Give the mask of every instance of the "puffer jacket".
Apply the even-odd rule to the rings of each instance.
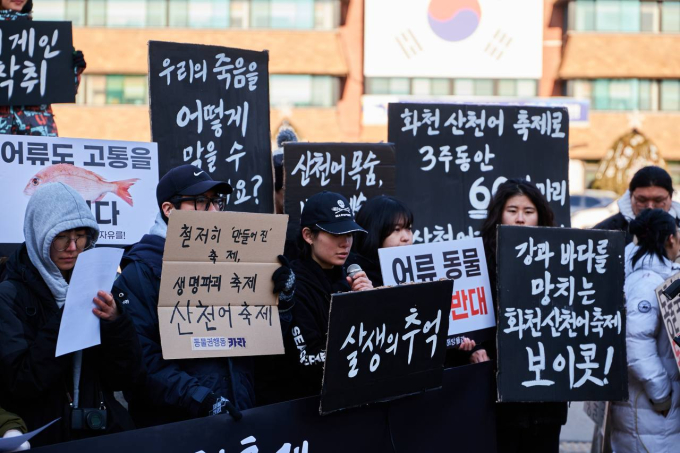
[[[626,191],[622,197],[617,202],[620,212],[611,216],[594,226],[593,229],[612,230],[622,231],[626,233],[625,242],[626,245],[633,241],[633,236],[629,230],[629,223],[636,217],[633,212],[630,192]],[[676,220],[676,224],[680,225],[680,203],[673,201],[669,212]]]
[[[661,316],[655,290],[666,279],[680,271],[680,266],[652,255],[647,255],[637,261],[634,267],[631,259],[638,247],[630,243],[626,249],[626,274],[625,287],[627,318],[626,343],[627,347],[629,389],[629,402],[612,402],[612,450],[616,453],[643,452],[666,453],[677,452],[680,448],[680,376]],[[672,399],[671,409],[666,417],[653,409],[652,402],[660,403],[670,395]]]
[[[159,425],[198,417],[202,402],[211,392],[229,399],[241,411],[255,406],[253,359],[248,357],[164,360],[162,356],[157,309],[160,285],[165,238],[155,234],[146,234],[123,258],[123,271],[114,283],[113,292],[114,298],[125,307],[133,319],[141,345],[144,363],[147,369],[146,382],[133,392],[126,393],[131,415],[139,427]]]

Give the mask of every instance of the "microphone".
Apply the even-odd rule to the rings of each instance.
[[[361,267],[357,264],[351,264],[347,269],[347,274],[353,281],[354,279],[354,275],[362,271]]]

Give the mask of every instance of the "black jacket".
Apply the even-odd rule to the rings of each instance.
[[[199,409],[206,396],[212,392],[225,397],[241,410],[253,407],[255,403],[253,380],[253,358],[219,358],[164,360],[162,356],[157,309],[165,239],[156,235],[145,235],[123,258],[123,271],[114,284],[114,297],[125,305],[133,320],[142,348],[143,360],[147,370],[146,382],[132,393],[126,393],[131,413],[138,427],[151,426],[185,420],[199,416]]]
[[[366,274],[368,278],[372,283],[373,287],[376,288],[383,286],[383,280],[379,259],[371,259],[353,251],[349,256],[345,264],[346,268],[353,264],[358,264]]]
[[[63,310],[59,309],[51,292],[30,260],[24,244],[12,257],[7,266],[7,281],[0,283],[0,406],[22,417],[29,430],[34,430],[57,418],[61,420],[30,441],[33,447],[96,435],[93,431],[71,430],[70,396],[73,392],[73,354],[55,357],[57,338]],[[82,368],[80,382],[80,408],[99,408],[102,397],[107,411],[107,430],[96,434],[107,434],[134,428],[128,413],[113,397],[113,391],[131,388],[141,374],[141,352],[131,319],[124,312],[113,322],[101,321],[101,345],[83,351]]]
[[[292,318],[291,326],[284,336],[287,364],[287,378],[282,385],[282,390],[288,399],[320,395],[326,353],[327,333],[331,297],[333,293],[351,291],[346,279],[345,268],[336,266],[331,270],[324,270],[310,258],[295,260],[291,266],[296,275],[295,304],[291,310]]]
[[[621,231],[625,232],[626,235],[625,240],[625,246],[632,242],[633,236],[629,230],[629,222],[621,212],[613,215],[594,226],[593,229]]]

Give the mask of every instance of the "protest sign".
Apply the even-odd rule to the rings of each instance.
[[[215,453],[219,452],[264,453],[367,453],[392,451],[403,452],[432,452],[451,451],[453,441],[457,453],[493,452],[497,450],[495,434],[495,405],[493,401],[493,365],[489,362],[444,370],[442,388],[383,404],[377,404],[324,416],[318,414],[319,397],[311,397],[243,411],[243,418],[237,422],[228,416],[213,416],[64,443],[33,449],[38,453],[96,452],[110,453],[151,451],[169,453]]]
[[[161,158],[160,165],[161,176],[171,169],[183,164],[192,164],[209,173],[213,179],[227,181],[235,191],[227,198],[230,211],[274,213],[270,132],[268,70],[268,53],[204,45],[149,41],[150,116],[153,141],[157,142]]]
[[[668,338],[670,342],[676,364],[680,371],[680,346],[675,340],[680,334],[680,272],[666,280],[663,284],[656,288],[656,292],[662,321]]]
[[[0,105],[5,106],[39,105],[53,103],[75,103],[76,81],[73,60],[72,28],[70,22],[22,21],[2,21],[0,32]]]
[[[460,240],[408,246],[382,248],[378,250],[383,280],[385,285],[397,285],[410,282],[432,281],[447,278],[455,281],[451,300],[447,346],[454,347],[460,345],[464,336],[478,343],[493,338],[495,322],[493,295],[490,285],[483,244],[480,238]]]
[[[157,148],[155,143],[8,135],[1,135],[0,140],[0,201],[0,210],[3,214],[0,242],[6,245],[23,243],[23,222],[26,206],[31,196],[43,185],[55,182],[63,182],[77,191],[90,206],[100,229],[100,234],[97,243],[101,245],[127,245],[137,242],[152,226],[158,210],[155,192],[158,181]]]
[[[170,216],[164,254],[158,308],[162,350],[164,359],[284,354],[277,302],[277,295],[273,293],[272,275],[279,266],[277,256],[283,252],[287,216],[228,212],[202,212],[175,210]]]
[[[349,200],[351,209],[356,215],[364,202],[373,197],[380,195],[395,195],[396,166],[394,146],[388,143],[298,143],[284,144],[285,190],[285,211],[290,217],[290,225],[295,229],[289,237],[294,236],[297,231],[302,210],[307,199],[314,194],[325,190],[342,194]]]
[[[570,226],[570,215],[568,181],[568,113],[565,107],[545,107],[481,105],[423,104],[398,103],[388,106],[388,138],[395,146],[397,153],[397,194],[413,211],[416,222],[414,233],[414,243],[443,241],[478,236],[492,196],[500,184],[510,178],[530,179],[544,194],[555,214],[557,225]]]
[[[623,289],[624,281],[624,233],[617,231],[586,230],[511,226],[499,226],[497,239],[499,319],[497,331],[498,357],[498,397],[500,401],[625,401],[628,396],[626,350],[626,318]]]
[[[363,291],[333,294],[331,300],[328,335],[321,399],[320,413],[324,414],[377,401],[388,400],[440,387],[446,348],[447,317],[453,285],[453,280],[440,281]]]
[[[599,401],[595,402],[591,401],[584,402],[583,410],[587,415],[595,424],[595,431],[593,437],[591,452],[597,452],[606,453],[611,452],[611,440],[610,442],[611,429],[609,421],[610,407],[610,403],[607,401]]]

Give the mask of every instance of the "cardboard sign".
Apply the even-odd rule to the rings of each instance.
[[[625,401],[628,397],[624,292],[624,233],[617,231],[588,230],[510,226],[499,226],[497,239],[499,318],[497,333],[498,355],[498,397],[500,401],[554,402],[559,401]]]
[[[397,285],[410,282],[419,282],[451,279],[455,281],[450,308],[447,347],[455,347],[460,345],[464,336],[478,343],[493,338],[494,328],[496,324],[493,299],[482,240],[477,238],[437,243],[384,248],[378,250],[384,285]]]
[[[324,414],[377,401],[388,400],[440,387],[442,380],[443,363],[445,357],[449,304],[454,281],[441,281],[364,291],[333,294],[330,306],[328,339],[321,398],[320,413]]]
[[[489,203],[499,184],[510,178],[530,179],[544,194],[555,214],[557,225],[570,226],[570,213],[568,179],[568,137],[569,123],[567,110],[563,107],[546,107],[399,103],[388,106],[388,140],[395,144],[397,152],[397,194],[413,211],[417,224],[414,233],[414,243],[438,242],[477,236],[488,210]]]
[[[74,188],[89,204],[100,228],[99,245],[127,245],[137,242],[153,225],[158,209],[155,192],[158,181],[158,156],[156,144],[152,143],[10,135],[0,135],[0,190],[3,195],[0,199],[0,210],[4,213],[2,227],[0,231],[0,242],[7,246],[24,242],[23,223],[26,206],[32,195],[43,185],[55,182],[62,182]]]
[[[149,71],[151,124],[153,141],[158,143],[161,158],[160,167],[161,176],[171,169],[183,164],[192,164],[209,173],[213,179],[227,181],[235,190],[228,198],[229,211],[274,213],[270,132],[268,70],[268,53],[213,46],[149,41]]]
[[[0,31],[0,106],[37,105],[55,103],[75,103],[76,79],[73,62],[73,50],[71,22],[47,22],[23,20],[3,21]]]
[[[663,284],[656,288],[656,292],[663,324],[672,348],[677,366],[680,371],[680,346],[673,340],[680,335],[680,272],[666,280]]]
[[[287,216],[223,212],[203,212],[175,210],[170,216],[166,243],[164,253],[158,309],[162,351],[164,359],[194,358],[280,354],[284,352],[277,304],[279,295],[273,293],[272,273],[279,267],[276,257],[283,252]]]
[[[364,202],[378,195],[395,195],[396,161],[394,147],[388,143],[289,143],[284,145],[285,189],[285,211],[290,217],[289,239],[297,236],[301,213],[307,199],[314,194],[326,190],[342,194],[349,200],[350,206],[355,214],[360,210]]]
[[[238,423],[229,416],[208,417],[57,444],[35,449],[39,453],[60,453],[83,452],[112,453],[149,451],[171,453],[219,452],[264,453],[326,453],[418,452],[433,452],[450,451],[454,438],[456,453],[493,452],[497,450],[495,432],[495,405],[493,401],[493,371],[491,362],[444,370],[442,388],[385,404],[372,405],[323,417],[318,414],[319,397],[306,398],[243,411],[243,417]],[[50,429],[64,429],[58,424]],[[40,437],[36,437],[39,446]]]

